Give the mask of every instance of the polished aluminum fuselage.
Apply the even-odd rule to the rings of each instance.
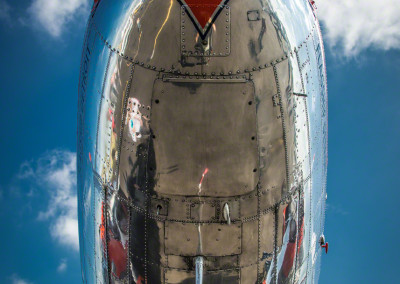
[[[78,141],[78,173],[80,242],[83,279],[85,283],[236,283],[317,283],[321,254],[319,239],[323,233],[326,192],[327,154],[327,92],[323,46],[319,26],[312,7],[307,0],[224,0],[208,25],[208,31],[200,29],[185,1],[171,0],[100,0],[94,7],[88,23],[83,52],[79,86]]]

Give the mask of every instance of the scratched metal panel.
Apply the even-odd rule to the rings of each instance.
[[[242,236],[242,252],[240,256],[239,262],[240,266],[247,266],[252,265],[257,263],[258,259],[258,251],[259,247],[258,238],[259,221],[257,219],[251,222],[247,222],[243,223],[243,232],[246,232]]]
[[[292,175],[296,168],[295,151],[296,153],[295,138],[295,129],[294,125],[295,109],[296,108],[292,88],[293,81],[292,81],[290,61],[286,60],[278,64],[274,68],[274,69],[278,87],[279,108],[281,109],[281,113],[282,127],[284,132],[285,158],[285,163],[286,167],[285,170],[287,177],[287,186],[283,188],[282,195],[285,196],[289,194],[289,191],[297,185],[296,176]],[[306,131],[306,128],[302,128],[301,131]]]
[[[256,186],[258,179],[258,166],[256,132],[256,117],[253,87],[251,83],[231,83],[227,80],[222,83],[186,83],[183,79],[182,83],[172,83],[159,80],[155,83],[151,116],[151,128],[154,136],[154,145],[157,171],[155,177],[157,181],[155,189],[158,193],[193,196],[197,195],[208,196],[234,196],[252,191]]]
[[[189,256],[203,255],[206,256],[218,256],[235,255],[241,253],[241,240],[242,224],[233,224],[229,225],[225,224],[208,223],[202,224],[171,222],[165,222],[165,253],[174,255]]]
[[[229,60],[226,60],[222,57],[213,57],[204,68],[205,72],[209,73],[214,72],[217,74],[221,73],[226,74],[239,72],[250,72],[265,68],[273,62],[281,59],[286,56],[288,46],[285,40],[285,31],[276,26],[276,20],[270,10],[270,5],[269,1],[228,1],[231,13],[231,52],[229,56]]]
[[[179,70],[183,72],[188,71],[192,73],[201,71],[200,65],[189,65],[181,64],[181,47],[180,43],[181,39],[180,35],[181,25],[181,4],[176,0],[122,0],[120,1],[101,1],[94,17],[97,29],[106,43],[112,48],[116,50],[123,56],[147,69],[160,71]]]
[[[282,113],[278,91],[278,87],[275,74],[273,68],[269,68],[253,74],[253,79],[256,91],[257,109],[258,141],[260,170],[260,186],[265,193],[261,203],[261,209],[267,209],[279,202],[283,192],[287,189],[286,172],[286,166],[284,136],[282,121]]]
[[[240,273],[241,277],[241,284],[252,284],[257,283],[258,276],[257,275],[257,264],[254,265],[241,267],[241,271]]]

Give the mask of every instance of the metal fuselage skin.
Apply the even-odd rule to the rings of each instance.
[[[95,1],[88,24],[83,51],[79,83],[78,156],[79,223],[83,283],[138,283],[142,284],[175,283],[316,283],[318,279],[321,254],[319,239],[323,232],[326,194],[327,154],[327,97],[325,64],[322,40],[314,9],[307,0],[113,0]]]

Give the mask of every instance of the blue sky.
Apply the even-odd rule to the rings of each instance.
[[[76,174],[75,161],[76,143],[77,89],[83,33],[89,6],[87,0],[0,0],[1,73],[0,80],[1,111],[0,116],[3,131],[0,137],[0,153],[3,162],[0,173],[0,240],[3,256],[0,260],[0,283],[23,284],[36,283],[81,283],[76,221]],[[328,203],[325,234],[330,244],[330,253],[323,256],[320,283],[398,283],[397,269],[400,265],[400,248],[396,237],[400,235],[399,177],[400,143],[400,1],[396,0],[339,0],[335,1],[319,0],[317,4],[326,44],[329,100],[329,140]]]

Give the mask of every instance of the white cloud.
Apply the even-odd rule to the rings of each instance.
[[[91,1],[85,0],[34,0],[28,10],[33,17],[51,36],[55,37],[59,37],[65,29],[67,25],[71,23],[78,18],[82,19],[86,18],[89,11],[89,2]]]
[[[1,20],[5,20],[6,22],[10,22],[11,19],[10,14],[11,8],[7,2],[2,0],[0,0],[0,18]]]
[[[344,52],[345,56],[355,56],[365,49],[371,47],[386,50],[400,48],[400,0],[316,0],[318,16],[326,29],[326,33],[325,38],[332,50],[339,48],[336,53]]]
[[[349,214],[350,213],[339,204],[336,205],[328,203],[326,205],[326,209],[330,211],[334,214],[336,215],[340,215],[345,216]]]
[[[39,212],[38,219],[42,221],[50,221],[50,233],[54,240],[63,245],[72,248],[77,251],[79,250],[78,219],[77,221],[77,200],[76,177],[76,154],[68,151],[54,150],[45,154],[35,162],[26,162],[21,165],[20,172],[18,176],[21,179],[27,179],[31,180],[38,186],[47,190],[49,197],[48,205],[46,210]]]
[[[16,274],[14,274],[9,278],[11,279],[11,283],[14,284],[32,284],[32,282],[30,282],[21,278]]]
[[[62,259],[57,269],[58,272],[61,273],[66,271],[67,267],[67,263],[66,259]]]

